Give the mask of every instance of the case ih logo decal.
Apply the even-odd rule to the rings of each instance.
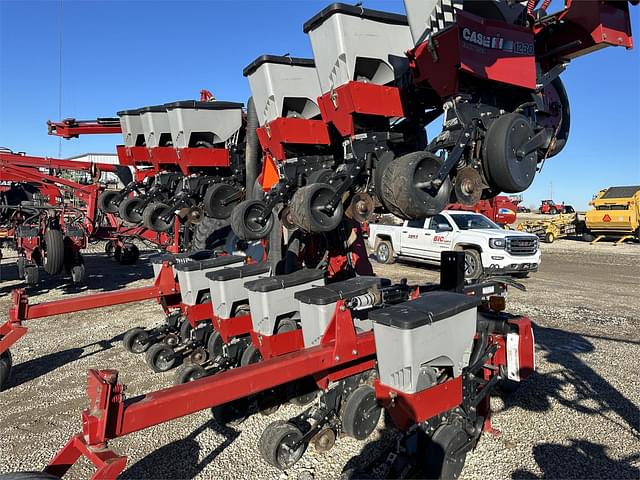
[[[494,36],[483,34],[466,27],[462,29],[462,37],[464,41],[481,47],[525,55],[534,55],[534,47],[532,43],[516,41],[507,39],[499,35]]]

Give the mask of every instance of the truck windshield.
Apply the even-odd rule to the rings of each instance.
[[[461,230],[478,229],[498,229],[501,228],[482,215],[476,214],[457,214],[450,214],[456,224]]]

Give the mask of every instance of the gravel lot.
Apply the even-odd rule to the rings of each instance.
[[[593,245],[567,240],[544,246],[541,270],[525,281],[528,292],[509,291],[508,310],[529,315],[535,321],[537,374],[508,400],[495,399],[494,425],[503,433],[497,437],[485,435],[476,450],[468,456],[462,478],[640,478],[640,379],[636,364],[640,351],[640,245]],[[80,413],[85,406],[85,371],[91,367],[118,368],[131,396],[171,385],[174,373],[152,374],[142,358],[125,352],[119,343],[123,333],[132,326],[152,326],[162,318],[162,309],[153,302],[144,302],[29,322],[29,332],[12,349],[15,367],[9,388],[0,394],[0,436],[3,440],[0,472],[42,468],[71,435],[81,430]],[[262,461],[256,447],[262,429],[271,421],[293,415],[299,408],[287,405],[271,417],[254,416],[236,429],[219,428],[206,411],[125,437],[111,443],[117,451],[130,457],[123,478],[252,478],[335,479],[346,465],[357,464],[393,440],[394,436],[382,423],[368,444],[350,439],[341,440],[330,452],[320,455],[311,447],[296,467],[285,475]],[[150,284],[151,267],[144,261],[134,267],[123,267],[101,255],[99,245],[86,258],[90,291],[105,291]],[[389,266],[373,264],[378,274],[397,279],[406,277],[415,282],[436,281],[439,273],[434,267],[404,262]],[[20,285],[11,252],[5,250],[1,273],[0,312],[7,312],[11,289]],[[87,291],[61,287],[59,278],[45,278],[40,289],[28,293],[33,304]],[[89,468],[86,463],[73,468],[70,478],[89,478]]]

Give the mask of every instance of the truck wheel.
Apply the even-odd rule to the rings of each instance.
[[[547,232],[545,236],[545,242],[548,243],[553,243],[556,237],[555,236],[553,232]]]
[[[141,197],[130,197],[123,200],[118,207],[118,211],[120,218],[130,223],[134,224],[138,224],[143,220],[142,215],[138,211],[144,201]]]
[[[64,239],[61,231],[56,229],[46,229],[44,237],[45,246],[44,269],[49,275],[56,275],[61,272],[64,266]]]
[[[393,247],[391,242],[387,240],[380,240],[376,248],[376,258],[379,263],[386,264],[391,264],[395,262],[394,252]]]
[[[390,162],[383,172],[381,182],[381,189],[378,193],[383,204],[395,215],[406,220],[422,218],[440,213],[449,201],[451,196],[452,185],[448,176],[437,191],[425,185],[437,175],[441,166],[441,161],[431,153],[424,151],[419,151],[402,156]]]
[[[592,242],[595,238],[595,237],[592,233],[588,232],[584,232],[582,236],[583,240],[587,242]]]
[[[465,258],[465,279],[472,281],[479,279],[483,273],[483,268],[482,261],[480,253],[477,250],[471,249],[464,250]]]
[[[484,144],[483,159],[484,168],[489,179],[489,183],[493,190],[509,193],[518,193],[527,189],[533,181],[536,172],[538,157],[537,151],[529,152],[522,152],[526,155],[519,155],[518,151],[534,136],[534,131],[526,117],[516,113],[509,113],[496,118],[487,131]]]
[[[550,208],[549,213],[550,215],[554,215],[557,214],[557,209],[555,207],[551,207],[553,208]]]

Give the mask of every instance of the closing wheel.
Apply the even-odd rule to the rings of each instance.
[[[43,267],[46,273],[50,275],[56,275],[60,273],[64,267],[64,240],[62,232],[56,229],[46,229],[44,236],[45,248],[44,263]]]
[[[429,478],[438,479],[457,479],[463,469],[467,452],[470,446],[465,448],[470,439],[467,433],[460,427],[449,424],[445,424],[440,426],[432,436],[427,448],[426,457],[427,464],[426,469]]]
[[[151,346],[146,353],[145,361],[154,372],[158,373],[167,371],[173,368],[177,362],[177,358],[172,348],[163,343],[158,343]]]
[[[141,354],[148,350],[150,345],[148,332],[144,329],[140,327],[135,327],[126,332],[123,337],[123,345],[126,351],[136,354]]]
[[[185,364],[179,368],[176,372],[174,380],[175,385],[186,383],[202,378],[206,376],[206,372],[204,368],[200,365],[192,364]]]
[[[311,442],[318,453],[324,453],[330,450],[335,444],[336,439],[336,435],[333,429],[329,428],[325,428],[320,431],[312,438]]]
[[[204,195],[203,203],[205,211],[210,217],[220,219],[225,219],[229,217],[236,206],[242,198],[242,191],[236,186],[223,183],[210,185]]]
[[[442,211],[450,200],[452,187],[451,180],[447,176],[439,187],[431,186],[431,182],[435,179],[441,167],[441,160],[429,152],[420,151],[407,154],[390,162],[382,172],[381,189],[378,193],[383,204],[388,208],[390,212],[404,219],[417,219],[438,214]]]
[[[306,448],[306,444],[302,443],[296,449],[292,448],[294,444],[299,442],[303,437],[302,433],[295,425],[279,420],[268,425],[262,433],[259,443],[259,449],[263,459],[271,465],[282,470],[286,470],[295,464],[302,456]]]
[[[252,344],[247,347],[243,352],[240,362],[241,366],[245,366],[251,364],[257,363],[262,360],[262,356],[258,348]]]
[[[11,373],[12,365],[12,358],[11,353],[8,349],[0,354],[0,391],[2,391],[7,384],[9,378]]]
[[[483,272],[482,258],[479,252],[473,249],[465,249],[464,252],[464,257],[465,279],[472,281],[474,281],[478,279],[482,276]]]
[[[167,221],[166,218],[172,216],[171,208],[167,204],[160,202],[155,202],[145,206],[142,216],[143,225],[150,230],[158,232],[165,232],[171,229],[172,224],[171,220]]]
[[[484,167],[492,189],[508,193],[518,193],[527,189],[533,181],[536,172],[538,157],[537,149],[530,152],[524,151],[526,144],[534,137],[534,132],[527,118],[520,114],[510,113],[501,116],[492,123],[486,134],[483,153]]]
[[[569,135],[571,119],[570,116],[570,106],[567,93],[559,76],[543,89],[543,93],[546,103],[551,106],[551,110],[550,115],[543,112],[539,112],[536,117],[537,125],[544,127],[552,127],[555,133],[555,138],[552,142],[547,153],[547,158],[551,158],[561,152],[565,146]]]
[[[203,365],[208,359],[208,355],[207,350],[203,347],[196,347],[189,355],[189,361],[193,364],[199,365]]]
[[[118,212],[121,219],[125,221],[136,225],[142,222],[142,215],[139,211],[144,201],[141,197],[128,197],[121,202],[118,208]]]
[[[375,429],[380,418],[382,410],[377,402],[374,389],[369,385],[361,385],[348,396],[344,404],[342,415],[342,426],[345,433],[350,436],[358,440],[362,440],[368,437]]]
[[[393,247],[391,242],[387,240],[380,240],[376,247],[376,258],[379,263],[386,264],[392,264],[395,260]]]
[[[98,208],[105,213],[118,213],[118,200],[120,195],[120,191],[109,190],[105,190],[99,195],[97,203],[98,203]]]
[[[233,232],[242,240],[250,241],[251,240],[258,240],[266,237],[270,232],[273,227],[274,222],[272,212],[268,211],[266,203],[260,200],[245,200],[237,205],[232,212],[230,221]]]
[[[209,337],[207,341],[207,345],[206,347],[210,360],[214,362],[219,362],[223,358],[224,352],[224,342],[221,335],[218,331],[213,331]]]
[[[373,198],[367,193],[358,192],[351,198],[349,206],[346,212],[347,216],[359,223],[363,223],[368,221],[374,213],[374,207],[375,207]]]
[[[341,200],[332,212],[329,208],[330,204],[335,198],[337,194],[335,188],[329,184],[321,183],[316,183],[298,189],[293,196],[290,202],[291,216],[292,222],[299,228],[305,232],[312,233],[328,232],[334,230],[341,222],[343,215],[343,206]]]
[[[293,222],[291,214],[291,210],[288,205],[281,210],[280,215],[280,219],[283,227],[290,231],[296,230],[297,226]]]
[[[454,189],[455,194],[457,201],[465,205],[470,206],[474,205],[481,200],[483,189],[482,179],[479,173],[472,168],[466,167],[459,170],[456,175]]]
[[[120,250],[119,254],[116,252],[114,256],[118,262],[122,265],[132,265],[138,260],[139,256],[139,250],[137,246],[130,243],[126,243]]]

